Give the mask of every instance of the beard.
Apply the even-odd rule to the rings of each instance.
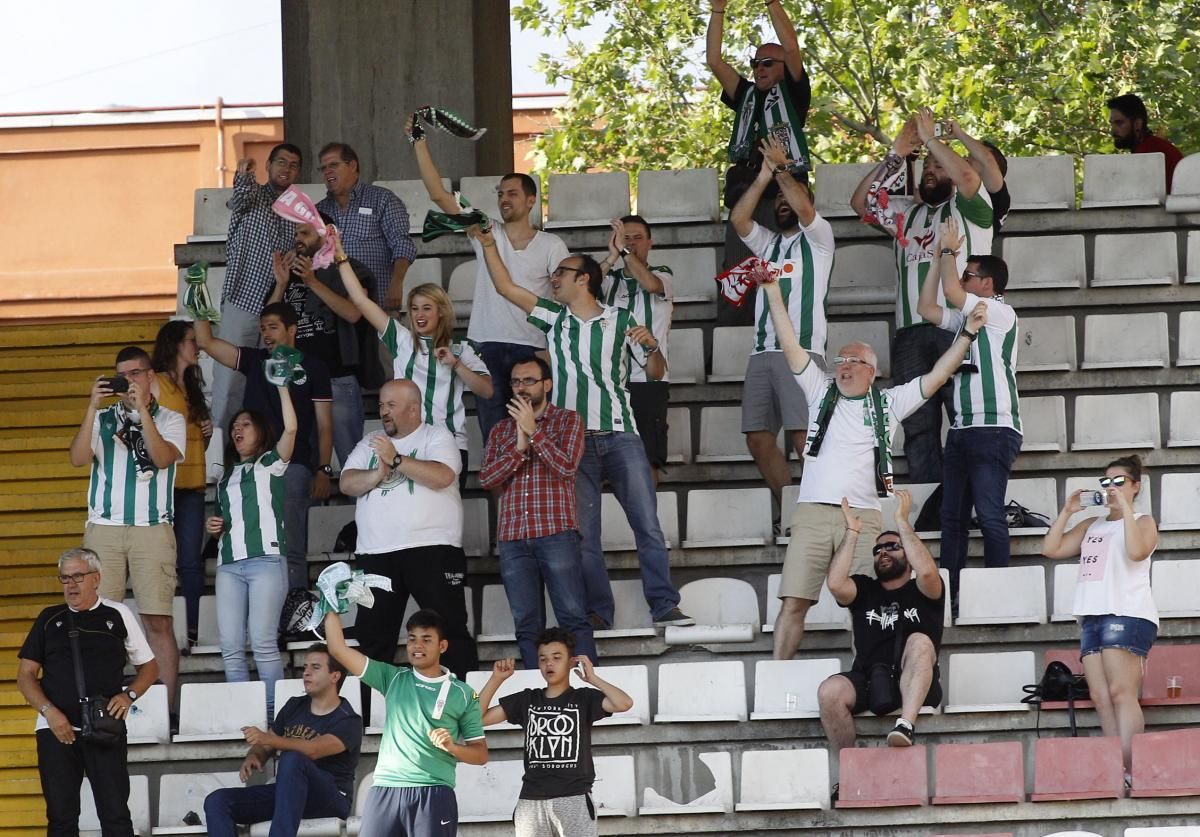
[[[878,560],[875,564],[875,571],[877,578],[880,582],[887,582],[903,576],[909,572],[909,566],[906,558],[900,557],[894,558],[889,568],[881,568]]]
[[[778,230],[785,230],[794,228],[799,225],[799,218],[789,205],[775,209],[774,217]]]
[[[946,202],[951,196],[953,189],[953,182],[948,178],[937,180],[935,185],[931,186],[927,186],[923,178],[922,180],[919,189],[922,200],[926,205],[935,206]]]
[[[1113,144],[1116,149],[1125,150],[1132,150],[1137,146],[1138,142],[1136,135],[1131,131],[1129,134],[1122,136],[1113,135]]]

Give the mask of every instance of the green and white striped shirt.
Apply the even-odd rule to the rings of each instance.
[[[758,257],[770,262],[782,272],[778,283],[800,345],[809,351],[824,356],[826,348],[828,291],[834,257],[835,243],[832,226],[818,214],[809,227],[803,227],[792,237],[785,239],[781,233],[774,233],[755,222],[750,234],[742,238],[748,249]],[[751,355],[782,350],[775,332],[766,294],[756,294],[755,309],[755,339]]]
[[[173,522],[173,495],[176,467],[175,463],[139,479],[135,455],[117,436],[121,428],[116,404],[96,413],[91,432],[92,465],[88,493],[88,522],[103,525],[149,526]],[[162,438],[175,447],[178,453],[176,462],[182,461],[186,444],[186,421],[182,415],[159,405],[152,419]]]
[[[433,354],[432,338],[419,337],[420,348],[415,347],[410,329],[392,319],[379,337],[394,359],[394,377],[412,380],[421,392],[423,400],[422,412],[425,423],[444,427],[453,434],[460,450],[467,450],[466,413],[463,398],[465,384],[455,371],[437,361]],[[471,342],[467,340],[461,343],[452,343],[451,348],[462,364],[472,371],[485,376],[490,373]]]
[[[964,271],[969,256],[991,254],[994,230],[991,200],[986,189],[981,186],[974,197],[967,199],[956,189],[953,197],[942,204],[931,207],[923,203],[912,206],[905,219],[904,230],[908,243],[904,248],[895,241],[895,254],[898,278],[896,325],[898,329],[920,324],[924,322],[917,310],[920,290],[933,263],[940,251],[937,237],[940,224],[954,216],[964,240],[956,261],[959,275]],[[937,292],[937,303],[945,307],[944,293],[939,285]]]
[[[286,554],[284,524],[285,472],[289,463],[281,459],[274,448],[253,460],[247,460],[232,466],[217,487],[217,500],[224,527],[220,541],[219,564],[228,564],[250,558]]]
[[[988,320],[973,346],[968,360],[978,368],[978,373],[955,373],[952,383],[956,414],[953,428],[1004,427],[1022,433],[1016,377],[1018,342],[1018,319],[1013,308],[1001,298],[984,298],[968,293],[962,311],[970,311],[982,300],[987,306]],[[941,328],[958,332],[965,319],[963,312],[944,306]]]
[[[631,359],[644,366],[647,355],[642,346],[629,343],[626,334],[639,324],[629,311],[602,305],[602,312],[585,322],[567,308],[549,299],[540,298],[528,317],[529,322],[547,334],[550,360],[554,378],[552,401],[558,407],[575,410],[584,418],[587,431],[637,432],[626,387]]]
[[[606,276],[602,287],[601,302],[620,309],[628,310],[638,322],[645,325],[652,333],[661,348],[664,360],[668,361],[667,348],[673,310],[673,273],[668,266],[653,266],[648,269],[663,283],[663,294],[653,293],[642,287],[635,277],[626,273],[624,269],[611,270]],[[651,380],[642,366],[635,363],[630,369],[629,382],[641,382]],[[669,371],[660,381],[669,382]]]

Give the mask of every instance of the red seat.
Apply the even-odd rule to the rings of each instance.
[[[863,808],[925,805],[928,800],[928,783],[926,749],[923,745],[904,748],[875,747],[869,748],[845,748],[840,753],[839,798],[837,808]]]
[[[992,743],[966,744],[943,744],[936,747],[934,752],[935,770],[935,786],[933,804],[1023,802],[1025,798],[1024,762],[1022,745],[1018,740]]]
[[[1200,704],[1200,644],[1153,645],[1146,664],[1140,703],[1144,706]],[[1167,677],[1176,675],[1183,677],[1182,694],[1179,698],[1167,698]]]
[[[1200,729],[1178,729],[1169,731],[1138,734],[1134,736],[1132,750],[1132,768],[1133,788],[1131,795],[1135,797],[1152,797],[1200,795]]]
[[[1124,769],[1120,741],[1118,737],[1090,737],[1086,738],[1042,738],[1035,741],[1035,764],[1033,801],[1075,800],[1109,798],[1124,798]]]

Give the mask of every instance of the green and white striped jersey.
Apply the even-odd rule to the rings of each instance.
[[[978,368],[978,373],[956,373],[952,381],[953,397],[957,415],[953,427],[957,428],[990,427],[1006,427],[1022,433],[1016,377],[1018,342],[1018,319],[1013,308],[1000,298],[984,298],[968,293],[962,311],[970,311],[982,300],[987,306],[988,320],[972,347],[968,360]],[[944,306],[940,328],[955,331],[960,329],[965,318],[961,311]]]
[[[787,238],[756,223],[748,236],[742,237],[742,241],[753,254],[771,263],[782,272],[778,282],[800,345],[809,351],[824,356],[826,349],[828,291],[834,257],[835,243],[832,226],[818,214],[811,225],[801,228],[794,236]],[[755,298],[755,339],[751,354],[782,350],[775,332],[766,295],[761,293]]]
[[[628,341],[626,336],[629,330],[639,324],[629,311],[602,305],[602,312],[585,322],[566,307],[550,299],[540,298],[527,319],[546,334],[554,380],[551,401],[558,407],[574,410],[584,418],[587,430],[602,431],[637,432],[626,386],[631,359],[642,366],[648,356],[643,348]]]
[[[88,493],[88,522],[103,525],[148,526],[173,522],[173,498],[176,464],[139,474],[135,454],[118,436],[121,426],[115,404],[96,413],[91,432],[92,465]],[[161,436],[179,452],[176,462],[182,461],[186,444],[186,421],[182,415],[159,405],[152,419]]]
[[[924,322],[917,309],[920,291],[932,264],[939,255],[938,231],[941,224],[951,217],[955,217],[964,240],[956,261],[960,276],[970,255],[983,255],[991,253],[994,232],[991,199],[986,189],[981,186],[974,197],[966,198],[956,189],[952,198],[941,204],[931,207],[923,203],[912,205],[905,218],[904,230],[908,243],[904,248],[895,241],[895,254],[898,278],[896,328],[914,326]],[[939,285],[937,292],[938,305],[945,306],[944,293]]]
[[[420,347],[414,346],[411,331],[393,318],[379,338],[394,358],[394,377],[412,380],[421,391],[423,399],[422,414],[426,423],[443,427],[453,434],[460,450],[467,450],[466,415],[463,399],[465,384],[455,371],[437,361],[433,355],[432,338],[419,337]],[[459,343],[452,343],[451,349],[465,367],[481,375],[488,375],[489,371],[470,340]]]
[[[600,301],[608,305],[629,311],[637,321],[647,327],[660,345],[664,360],[669,362],[667,353],[673,306],[673,273],[668,266],[651,266],[650,270],[663,284],[663,294],[652,293],[641,286],[635,277],[620,269],[610,271],[605,278]],[[651,380],[642,366],[635,363],[630,369],[629,382],[641,382]],[[660,381],[669,382],[669,370]]]
[[[243,461],[231,467],[217,486],[217,502],[224,526],[219,549],[219,564],[227,564],[250,558],[286,554],[284,524],[285,472],[288,465],[273,448],[253,460]]]

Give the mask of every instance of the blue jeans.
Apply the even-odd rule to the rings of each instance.
[[[333,425],[333,442],[339,461],[344,464],[355,446],[363,437],[364,414],[362,390],[358,379],[353,375],[331,378]]]
[[[199,602],[204,590],[204,562],[202,555],[205,515],[205,494],[204,490],[174,489],[174,522],[173,527],[177,545],[177,575],[180,589],[186,605],[186,617],[187,635],[194,638],[197,634]]]
[[[613,624],[615,606],[601,545],[601,489],[603,481],[607,480],[626,515],[635,537],[645,598],[655,619],[662,618],[678,605],[680,597],[670,578],[669,557],[656,512],[656,493],[643,444],[637,433],[624,431],[585,436],[584,453],[577,472],[576,492],[581,540],[582,564],[588,611],[598,614],[609,626]]]
[[[592,628],[587,618],[586,598],[581,569],[580,537],[577,531],[566,531],[539,538],[499,542],[500,573],[513,616],[517,641],[525,669],[537,669],[538,663],[536,639],[545,626],[543,584],[548,592],[559,626],[575,634],[577,652],[597,663],[597,655]]]
[[[259,678],[265,683],[269,717],[273,716],[274,683],[283,677],[284,670],[277,639],[279,619],[286,592],[286,573],[281,555],[250,558],[228,564],[219,565],[216,574],[216,603],[219,640],[227,682],[242,682],[250,680],[245,652],[248,634]]]
[[[1010,558],[1010,540],[1005,508],[1005,498],[1008,479],[1022,442],[1022,436],[1012,429],[996,427],[951,429],[947,438],[944,463],[940,566],[949,569],[952,602],[957,602],[960,572],[966,561],[971,508],[973,504],[983,535],[986,567],[1008,567]]]
[[[509,383],[513,366],[520,362],[534,357],[538,347],[522,344],[495,342],[484,342],[479,345],[481,357],[488,369],[494,390],[492,398],[488,399],[476,398],[476,407],[483,441],[485,446],[492,427],[507,417],[506,406],[513,396]]]
[[[351,800],[339,791],[331,774],[319,768],[313,760],[294,751],[284,751],[278,759],[275,784],[235,788],[224,788],[212,792],[204,800],[205,823],[210,837],[236,837],[236,825],[271,821],[270,837],[295,837],[302,818],[336,817],[342,819],[348,818],[351,810]]]
[[[308,588],[307,551],[307,533],[313,473],[309,466],[292,460],[285,471],[285,503],[284,508],[288,588]]]
[[[949,381],[907,418],[903,420],[905,439],[904,447],[910,483],[936,483],[942,478],[943,468],[941,437],[941,413],[943,409],[951,421],[955,415],[951,385]],[[927,323],[901,329],[896,332],[892,348],[892,376],[894,384],[898,385],[928,373],[939,358],[953,343],[956,334]]]
[[[1109,615],[1086,615],[1079,618],[1081,633],[1081,657],[1101,652],[1107,648],[1124,650],[1143,658],[1147,657],[1156,639],[1158,628],[1153,622],[1138,617]]]

